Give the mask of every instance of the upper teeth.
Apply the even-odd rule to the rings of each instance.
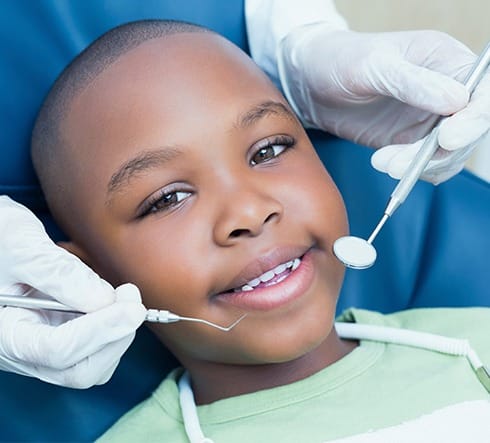
[[[301,261],[298,257],[293,260],[289,261],[285,263],[280,264],[273,269],[268,271],[256,278],[248,282],[240,288],[235,289],[236,292],[245,291],[251,291],[262,282],[267,282],[273,279],[277,275],[283,273],[286,269],[291,268],[291,272],[297,269]]]

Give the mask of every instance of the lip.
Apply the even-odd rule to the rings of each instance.
[[[240,309],[252,311],[266,311],[276,309],[289,303],[301,297],[311,285],[314,278],[315,270],[313,259],[313,252],[311,248],[303,251],[286,257],[282,257],[282,253],[277,254],[257,262],[249,266],[257,266],[258,262],[261,269],[257,272],[256,270],[251,276],[249,267],[245,267],[247,279],[243,284],[260,274],[278,265],[294,258],[301,257],[301,262],[297,269],[291,271],[285,279],[271,286],[261,287],[256,288],[252,291],[229,292],[225,292],[215,295],[216,299],[231,304]],[[238,287],[242,282],[240,274]],[[270,265],[264,262],[270,262]]]
[[[238,288],[250,281],[281,264],[302,256],[311,248],[307,247],[300,247],[283,247],[277,248],[265,254],[254,260],[244,267],[229,283],[223,292],[228,292],[234,288]]]

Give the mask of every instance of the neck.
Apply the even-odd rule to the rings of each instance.
[[[319,346],[306,354],[294,360],[280,363],[257,365],[241,365],[221,364],[210,362],[201,362],[187,366],[191,379],[196,405],[208,404],[218,400],[289,384],[314,374],[342,358],[350,352],[357,346],[357,342],[342,340],[335,334],[330,334]]]

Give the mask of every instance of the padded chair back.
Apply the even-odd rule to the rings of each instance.
[[[0,120],[0,194],[6,194],[31,208],[44,222],[51,236],[58,240],[62,235],[49,216],[30,162],[29,143],[31,128],[38,109],[52,82],[71,59],[102,33],[124,22],[147,18],[167,18],[187,20],[207,26],[219,32],[243,48],[247,48],[242,1],[236,0],[147,0],[140,2],[129,0],[42,0],[5,0],[0,3],[0,72],[2,116]],[[488,276],[489,272],[490,187],[469,174],[462,174],[453,180],[436,188],[422,182],[376,239],[379,260],[372,269],[361,271],[348,270],[338,309],[350,306],[365,307],[386,312],[417,306],[489,304]],[[53,386],[29,378],[7,373],[0,374],[0,441],[92,441],[126,411],[146,397],[176,363],[170,355],[145,328],[141,328],[134,343],[122,360],[113,378],[105,385],[82,391]],[[369,167],[369,150],[318,132],[311,135],[321,157],[344,195],[353,233],[366,238],[378,221],[395,182]]]

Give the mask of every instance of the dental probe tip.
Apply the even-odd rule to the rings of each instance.
[[[234,328],[239,323],[248,315],[244,314],[229,326],[225,327],[214,323],[203,319],[187,317],[180,317],[180,320],[184,320],[196,322],[208,325],[209,326],[213,327],[222,331],[227,332]]]
[[[244,314],[230,325],[226,327],[214,323],[203,319],[197,318],[180,316],[171,312],[167,310],[148,309],[147,315],[145,320],[150,322],[163,323],[172,323],[180,321],[188,321],[201,323],[218,329],[222,331],[227,332],[234,328],[242,320],[248,315]]]
[[[243,315],[236,320],[236,321],[226,328],[224,330],[228,331],[232,329],[242,321],[247,315],[248,314],[243,314]]]

